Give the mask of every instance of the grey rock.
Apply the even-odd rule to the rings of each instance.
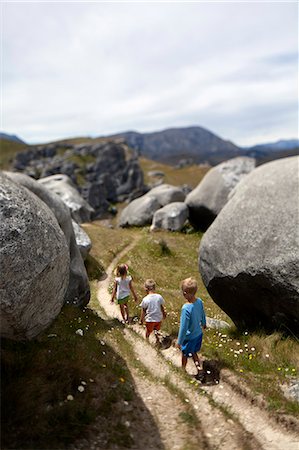
[[[164,229],[172,231],[180,231],[183,227],[189,215],[188,208],[185,203],[181,202],[173,202],[156,211],[154,214],[151,229],[153,231],[160,229]]]
[[[228,322],[214,318],[206,317],[206,322],[207,328],[210,328],[220,330],[230,328],[230,326]]]
[[[148,196],[155,197],[156,199],[159,203],[161,207],[174,202],[183,202],[185,199],[185,195],[182,189],[178,187],[166,184],[162,184],[156,187],[155,187],[149,191],[146,195]]]
[[[281,385],[281,388],[285,397],[291,400],[295,401],[299,403],[299,380],[298,378],[296,379],[290,379],[289,383]]]
[[[158,177],[163,178],[165,175],[166,174],[162,171],[154,170],[156,171],[148,171],[148,176],[151,177]]]
[[[257,168],[239,183],[232,196],[203,237],[199,252],[200,257],[199,261],[200,271],[205,285],[214,301],[230,316],[237,326],[241,327],[291,330],[297,334],[299,329],[299,281],[298,270],[299,262],[298,221],[299,157],[290,157],[265,164]]]
[[[238,157],[219,164],[210,170],[196,188],[187,195],[186,202],[190,211],[190,215],[189,219],[191,224],[195,227],[205,231],[213,221],[227,202],[230,193],[239,182],[255,168],[255,159],[246,157]]]
[[[59,196],[62,200],[69,208],[72,216],[75,221],[79,223],[88,222],[91,220],[91,215],[94,211],[93,209],[81,196],[68,176],[63,174],[59,174],[39,179],[38,182],[45,187]]]
[[[152,220],[155,211],[160,208],[160,204],[155,197],[149,196],[147,194],[132,201],[121,213],[119,221],[119,226],[123,227],[132,226],[144,226],[150,224]]]
[[[24,340],[33,338],[46,329],[59,313],[63,304],[69,281],[69,252],[65,238],[54,215],[48,206],[27,189],[15,183],[4,174],[0,172],[0,205],[0,251],[1,269],[0,273],[1,315],[0,329],[1,336],[16,340]]]
[[[54,214],[65,236],[65,239],[69,249],[70,261],[68,268],[69,272],[69,281],[67,290],[65,294],[65,302],[78,306],[85,305],[89,302],[90,294],[89,281],[81,254],[76,242],[69,208],[64,203],[59,196],[49,190],[41,184],[27,176],[20,173],[5,172],[7,173],[4,173],[16,183],[28,189],[32,192],[48,206]]]
[[[84,261],[87,257],[89,252],[90,252],[92,245],[91,241],[89,237],[82,227],[74,221],[72,221],[72,223],[76,240],[76,243],[80,251],[81,255]]]

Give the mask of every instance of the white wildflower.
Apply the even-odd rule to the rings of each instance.
[[[68,395],[67,398],[68,401],[73,401],[74,399],[75,398],[71,395]]]
[[[84,392],[85,388],[81,385],[79,386],[78,387],[78,391],[80,392]]]
[[[83,336],[84,333],[82,329],[77,329],[75,333],[76,334],[82,336]]]

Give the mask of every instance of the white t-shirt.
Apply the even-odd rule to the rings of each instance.
[[[163,298],[160,294],[152,293],[144,297],[140,305],[142,308],[146,310],[145,321],[148,322],[161,322],[163,318],[163,314],[161,309],[161,305],[164,305],[164,300]]]
[[[117,284],[116,298],[119,300],[124,298],[130,295],[131,290],[129,285],[132,279],[132,277],[131,276],[127,276],[126,278],[117,277],[116,276],[115,281]]]

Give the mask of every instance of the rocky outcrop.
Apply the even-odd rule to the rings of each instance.
[[[1,172],[0,174],[0,199],[1,203],[0,214],[0,254],[1,264],[0,279],[1,301],[1,319],[0,324],[1,336],[17,340],[31,339],[47,328],[60,311],[63,304],[69,281],[69,252],[65,237],[54,215],[44,202],[27,189],[15,183]]]
[[[76,221],[72,221],[76,242],[80,252],[83,259],[84,260],[87,258],[88,254],[91,249],[92,245],[91,241],[89,237],[82,227],[75,222]]]
[[[6,172],[6,175],[10,177],[14,182],[28,189],[32,192],[49,207],[55,216],[61,229],[64,233],[65,239],[69,249],[69,254],[70,262],[68,266],[69,274],[69,281],[67,290],[65,294],[65,302],[73,304],[77,306],[85,305],[89,302],[90,294],[89,282],[84,263],[77,245],[69,209],[57,195],[46,188],[41,184],[29,177],[19,173]]]
[[[196,188],[187,195],[186,202],[189,208],[189,220],[193,227],[205,231],[210,225],[227,202],[230,193],[233,189],[240,181],[245,176],[255,168],[255,160],[247,157],[239,157],[227,161],[220,164],[210,170]]]
[[[259,327],[292,331],[298,334],[299,326],[299,285],[298,268],[299,264],[298,243],[298,219],[299,208],[298,197],[299,181],[298,177],[299,157],[291,157],[268,163],[257,168],[239,183],[233,193],[232,197],[217,217],[202,239],[199,252],[200,256],[199,263],[200,271],[205,285],[214,301],[230,316],[237,326],[250,328]]]
[[[164,229],[172,231],[180,231],[183,227],[185,223],[188,218],[188,208],[185,203],[181,202],[173,202],[156,211],[154,214],[152,223],[151,227],[151,231],[155,231],[159,229]]]
[[[52,176],[39,179],[38,182],[46,188],[60,197],[65,204],[69,207],[72,216],[74,220],[78,223],[89,222],[91,219],[91,215],[95,210],[84,200],[75,187],[70,178],[66,175],[60,174],[52,175]]]
[[[77,218],[73,216],[75,220],[81,222],[86,221],[90,215],[92,219],[104,217],[108,213],[115,210],[111,205],[119,201],[131,200],[145,193],[146,189],[143,179],[143,173],[139,165],[136,153],[122,143],[105,139],[95,143],[71,144],[62,142],[43,146],[36,146],[16,155],[13,165],[15,169],[36,179],[45,178],[54,175],[66,175],[70,178],[73,185],[86,202],[92,207],[94,211],[85,211],[84,218]]]
[[[123,227],[130,226],[144,226],[151,223],[154,213],[161,207],[173,202],[184,202],[185,196],[183,190],[177,187],[166,184],[163,184],[152,189],[144,195],[133,201],[122,211],[119,221],[119,226]]]

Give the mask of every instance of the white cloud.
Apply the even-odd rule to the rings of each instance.
[[[68,136],[108,134],[129,129],[147,131],[174,126],[202,125],[214,132],[241,145],[253,144],[259,140],[272,140],[297,136],[298,119],[296,103],[298,98],[297,81],[297,5],[288,3],[100,3],[4,3],[3,10],[2,128],[6,132],[17,134],[29,142],[42,142]]]

